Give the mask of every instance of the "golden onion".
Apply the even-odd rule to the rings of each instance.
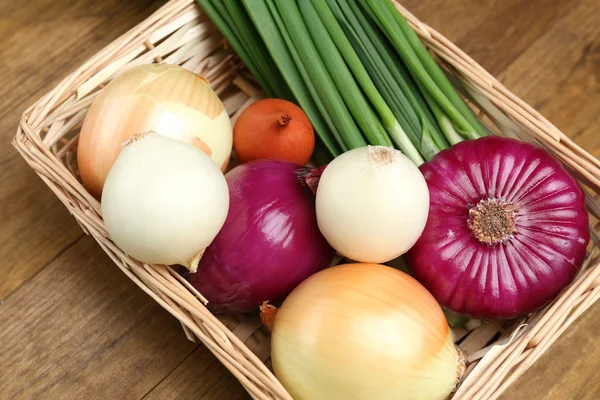
[[[80,135],[78,149],[78,165],[81,178],[88,191],[99,198],[106,178],[121,149],[121,144],[133,135],[146,131],[150,131],[194,145],[208,155],[224,172],[229,161],[232,145],[232,129],[229,117],[219,97],[214,93],[205,79],[181,67],[167,64],[150,64],[136,67],[120,75],[103,88],[90,107],[83,124]]]
[[[320,271],[303,282],[287,297],[275,317],[272,334],[272,361],[275,374],[294,399],[300,400],[405,399],[444,399],[451,393],[464,369],[464,360],[455,347],[449,327],[440,306],[424,287],[408,275],[392,268],[376,264],[347,264]]]

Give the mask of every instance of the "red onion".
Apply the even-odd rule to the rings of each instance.
[[[333,258],[334,252],[319,231],[315,211],[315,197],[305,182],[310,170],[294,163],[271,159],[263,159],[242,164],[230,171],[226,176],[230,194],[230,207],[224,226],[203,255],[196,274],[188,274],[187,278],[193,286],[208,299],[210,308],[222,312],[245,312],[255,309],[265,300],[273,301],[283,298],[308,276],[328,266]]]
[[[421,167],[430,191],[430,208],[428,220],[423,234],[407,255],[407,261],[412,273],[434,296],[442,306],[456,312],[483,319],[498,319],[511,318],[537,310],[553,299],[574,277],[584,260],[589,239],[588,222],[583,192],[561,164],[542,149],[511,139],[496,137],[487,137],[462,142],[440,153]]]

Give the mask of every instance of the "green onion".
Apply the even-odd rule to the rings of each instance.
[[[415,32],[409,25],[404,17],[389,0],[386,0],[385,3],[392,16],[393,15],[424,67],[442,91],[462,115],[466,119],[477,134],[470,137],[474,139],[488,134],[479,121],[473,114],[471,110],[466,104],[452,85],[438,64],[433,58]]]
[[[427,91],[423,90],[424,96],[437,121],[440,128],[444,134],[449,143],[453,145],[463,140],[463,139],[456,131],[450,119],[445,115],[443,111]]]
[[[393,50],[385,41],[372,23],[363,13],[355,2],[344,0],[327,0],[331,8],[347,33],[358,53],[380,92],[393,112],[406,134],[421,153],[426,160],[430,159],[441,150],[447,147],[440,131],[417,87],[412,80],[411,76]],[[431,138],[435,136],[438,140]]]
[[[385,130],[363,95],[347,66],[310,0],[300,1],[299,10],[317,49],[336,87],[370,144],[392,147],[392,143],[388,137]]]
[[[264,74],[259,69],[250,56],[235,33],[233,29],[228,23],[226,19],[222,17],[217,9],[213,5],[210,0],[197,0],[211,20],[225,37],[231,46],[244,62],[250,71],[257,79],[260,85],[269,97],[275,95],[267,84],[267,80]]]
[[[324,159],[367,144],[395,146],[417,164],[430,159],[440,151],[467,138],[486,136],[485,130],[405,19],[388,0],[241,0],[198,0],[269,96],[293,100],[305,111],[317,133],[314,159]]]
[[[342,133],[338,125],[335,124],[331,116],[328,112],[322,100],[318,95],[316,87],[314,83],[310,78],[309,74],[301,59],[300,55],[296,49],[288,32],[277,10],[274,0],[266,0],[266,2],[272,15],[287,46],[290,53],[300,72],[302,78],[307,87],[323,118],[326,122],[342,152],[348,151],[348,149],[342,138]]]
[[[315,10],[319,16],[313,16],[315,22],[319,17],[322,22],[321,27],[326,28],[331,38],[335,43],[330,44],[337,47],[356,78],[362,89],[373,105],[379,114],[383,123],[390,137],[403,153],[409,157],[414,162],[419,165],[424,161],[418,151],[408,138],[392,112],[375,86],[369,75],[345,34],[325,0],[312,0]],[[324,32],[318,37],[327,37],[327,32]],[[301,7],[304,3],[300,3]]]
[[[267,84],[270,92],[275,93],[276,96],[290,100],[294,99],[280,72],[269,56],[268,52],[253,24],[238,0],[216,0],[214,4],[224,4],[231,17],[234,31],[238,33],[241,42],[245,49],[265,78]]]
[[[300,57],[300,62],[307,70],[310,78],[313,82],[319,97],[323,103],[327,112],[338,129],[344,133],[342,147],[348,149],[366,146],[366,143],[361,134],[346,105],[334,85],[329,74],[312,41],[295,2],[291,2],[284,0],[275,0],[278,12],[287,29],[293,45]]]
[[[418,81],[437,103],[459,130],[474,138],[484,134],[484,130],[452,86],[437,63],[433,59],[416,34],[410,27],[405,19],[395,8],[389,0],[378,0],[372,1],[360,0],[361,5],[375,16],[379,25],[403,59],[414,78]]]

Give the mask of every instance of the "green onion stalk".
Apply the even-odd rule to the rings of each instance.
[[[380,28],[388,38],[402,58],[412,75],[423,89],[437,104],[456,128],[455,130],[472,139],[487,135],[485,130],[451,84],[440,67],[435,61],[404,17],[403,17],[389,0],[377,0],[371,1],[359,0],[362,7],[376,19]]]
[[[356,96],[362,102],[366,102],[360,90],[365,93],[379,115],[382,123],[389,136],[396,146],[416,164],[420,165],[423,161],[420,153],[409,139],[391,110],[377,89],[367,70],[363,65],[352,44],[345,34],[325,0],[312,0],[312,3],[305,1],[300,2],[301,8],[305,8],[305,16],[311,21],[315,31],[315,35],[323,45],[323,52],[329,52],[339,58],[334,66],[340,68],[335,71],[344,71],[344,76],[340,75],[341,85],[346,85],[352,81],[352,94],[343,87],[339,90],[348,95]],[[361,88],[356,85],[351,74],[353,74]],[[361,105],[364,107],[370,111],[370,105]],[[342,54],[344,60],[341,60],[337,50]],[[346,70],[346,63],[351,71]],[[332,46],[336,50],[330,49]]]

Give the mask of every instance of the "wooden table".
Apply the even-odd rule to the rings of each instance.
[[[26,1],[0,0],[0,243],[0,399],[36,398],[105,399],[244,399],[248,397],[237,382],[204,347],[186,341],[178,322],[129,281],[113,264],[91,237],[86,237],[62,205],[9,144],[22,111],[77,66],[159,7],[164,1],[152,0],[32,0]],[[465,50],[515,92],[598,158],[600,152],[600,2],[596,0],[407,0],[406,6]],[[596,399],[600,394],[600,341],[596,340],[600,325],[600,304],[586,313],[505,395],[504,399]]]

